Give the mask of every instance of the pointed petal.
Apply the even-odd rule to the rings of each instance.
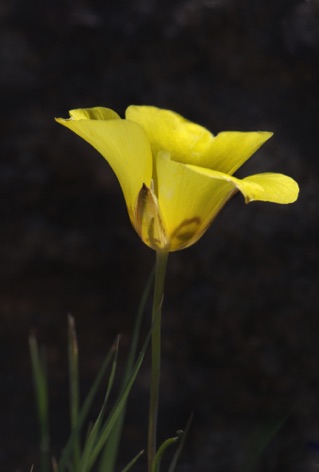
[[[92,108],[82,109],[78,109],[70,110],[69,114],[72,119],[79,120],[87,119],[94,120],[105,120],[120,119],[120,116],[116,112],[111,109],[103,107],[94,107]]]
[[[116,175],[122,188],[131,220],[133,223],[134,217],[134,208],[136,200],[143,183],[150,187],[152,172],[152,158],[150,146],[146,133],[138,124],[117,118],[115,112],[107,109],[98,108],[86,110],[72,110],[70,119],[64,119],[58,118],[56,121],[68,128],[81,137],[94,147],[106,159]]]
[[[237,190],[233,182],[225,179],[214,179],[209,175],[198,172],[189,166],[171,160],[166,152],[158,153],[157,159],[158,193],[160,210],[168,241],[168,251],[174,251],[185,248],[195,243],[203,234],[221,209],[227,201]]]
[[[208,168],[232,175],[239,168],[274,134],[270,132],[249,132],[227,131],[217,134],[212,142],[210,147],[200,159],[200,166]]]
[[[171,159],[179,162],[208,168],[232,175],[241,166],[274,134],[270,132],[245,132],[233,131],[221,132],[215,136],[205,128],[188,120],[174,112],[147,106],[130,106],[126,111],[126,118],[138,123],[144,128],[150,139],[154,155],[161,150],[168,150],[171,154]]]

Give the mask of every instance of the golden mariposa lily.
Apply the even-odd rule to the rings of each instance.
[[[233,176],[236,170],[240,167],[273,135],[269,132],[249,132],[227,131],[214,135],[205,128],[186,119],[174,112],[149,106],[129,106],[126,111],[126,118],[122,119],[114,110],[101,107],[71,110],[69,119],[58,118],[57,121],[77,134],[98,150],[107,161],[117,176],[124,195],[131,223],[143,241],[150,247],[158,251],[176,251],[192,245],[202,236],[226,202],[238,191],[242,193],[246,203],[256,200],[285,204],[294,202],[298,196],[298,185],[292,178],[278,173],[263,173],[240,179]]]

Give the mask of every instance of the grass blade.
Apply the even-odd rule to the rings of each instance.
[[[147,301],[148,300],[153,283],[155,271],[155,266],[150,275],[141,298],[138,309],[133,331],[131,344],[126,367],[123,378],[123,382],[121,392],[123,391],[131,373],[136,355],[139,336],[141,324]],[[123,426],[126,410],[126,403],[125,403],[117,421],[108,439],[102,455],[99,467],[100,472],[113,472],[116,464],[121,436],[122,434]]]
[[[90,466],[92,465],[103,448],[119,417],[126,403],[127,398],[138,373],[144,358],[145,353],[148,345],[153,328],[152,327],[147,336],[141,351],[135,363],[131,373],[121,394],[115,404],[102,430],[98,441],[92,453],[91,458]]]
[[[134,465],[144,452],[144,450],[141,450],[127,465],[121,472],[128,472]]]
[[[50,443],[49,424],[48,388],[46,368],[46,365],[43,354],[41,357],[38,346],[37,341],[34,335],[29,336],[29,344],[33,377],[36,401],[37,413],[39,426],[40,438],[41,472],[49,472],[50,468],[50,456],[49,447]]]
[[[178,461],[182,451],[188,434],[193,418],[193,412],[190,416],[182,436],[181,440],[175,453],[173,457],[172,461],[168,470],[168,472],[174,472]]]
[[[265,426],[262,431],[254,435],[255,436],[252,447],[250,447],[251,451],[248,455],[249,457],[243,469],[244,472],[251,472],[254,468],[258,460],[262,453],[270,443],[279,431],[290,416],[294,408],[290,410],[286,416],[279,421],[273,422]]]
[[[74,430],[73,464],[75,471],[78,471],[81,451],[80,442],[80,436],[79,431],[75,431],[78,422],[79,406],[79,379],[78,356],[78,349],[74,318],[70,315],[68,315],[68,353],[69,375],[70,406],[70,418],[71,434]]]
[[[87,416],[96,394],[99,386],[112,359],[114,351],[116,348],[116,342],[111,348],[108,353],[96,378],[80,410],[78,417],[77,425],[72,432],[66,446],[60,459],[58,468],[58,472],[65,472],[67,466],[74,447],[75,442],[78,435],[80,431]]]
[[[184,432],[180,430],[179,430],[176,437],[170,438],[164,441],[158,449],[154,458],[152,466],[152,472],[159,472],[159,468],[161,460],[168,447],[178,442],[182,439]]]
[[[112,367],[104,400],[102,407],[98,416],[85,442],[84,450],[80,461],[81,465],[80,472],[87,472],[89,469],[89,464],[92,465],[91,457],[92,451],[96,443],[96,439],[101,429],[106,410],[107,405],[114,381],[116,371],[118,352],[119,339],[118,337],[117,342],[115,349]]]

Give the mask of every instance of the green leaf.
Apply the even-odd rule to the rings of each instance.
[[[141,456],[144,452],[144,450],[141,450],[127,465],[121,472],[128,472],[133,466]]]
[[[68,315],[68,359],[69,371],[70,411],[70,419],[71,433],[75,430],[78,421],[79,407],[79,379],[78,356],[78,349],[74,318],[70,315]],[[74,433],[78,436],[74,440],[73,462],[75,471],[78,471],[81,451],[80,442],[80,437],[79,433]]]
[[[182,430],[179,430],[176,437],[170,438],[164,441],[158,449],[154,458],[152,466],[152,472],[159,472],[159,468],[161,460],[168,447],[173,444],[180,441],[182,438],[183,434],[184,434]]]
[[[90,459],[90,468],[103,448],[119,417],[126,403],[127,398],[141,366],[149,341],[152,331],[152,327],[147,336],[141,351],[135,363],[132,371],[127,381],[121,394],[117,400],[110,414],[103,427],[94,449],[92,452]]]
[[[80,410],[78,417],[78,421],[76,426],[72,432],[58,464],[58,472],[64,472],[69,463],[70,457],[74,449],[77,439],[79,433],[88,414],[92,404],[95,396],[103,378],[108,367],[114,355],[114,349],[116,349],[116,342],[109,351],[95,380]]]
[[[270,422],[257,432],[255,432],[253,440],[249,448],[248,458],[242,470],[245,472],[250,472],[255,468],[256,464],[262,453],[270,443],[279,431],[290,416],[294,408],[291,409],[282,419],[278,421],[274,421]]]
[[[137,350],[137,346],[140,332],[140,328],[147,301],[153,284],[155,269],[154,267],[149,277],[141,298],[138,309],[133,331],[131,344],[126,367],[123,378],[123,382],[121,390],[123,391],[131,373]],[[99,467],[99,472],[113,472],[114,470],[117,459],[120,440],[121,438],[126,410],[126,402],[117,421],[108,439],[102,455]]]
[[[184,433],[179,444],[177,449],[173,457],[172,461],[168,470],[168,472],[174,472],[178,461],[184,446],[193,418],[193,412],[190,416],[184,431]]]
[[[50,443],[49,424],[49,411],[48,388],[46,365],[44,353],[40,354],[37,341],[34,335],[30,335],[29,340],[29,345],[33,377],[37,411],[40,435],[41,472],[48,472],[50,469],[50,458],[49,447]]]
[[[114,357],[112,365],[112,369],[110,375],[106,392],[103,404],[99,414],[89,433],[85,442],[84,449],[82,456],[80,460],[80,472],[88,472],[90,469],[91,458],[92,452],[94,448],[105,417],[106,409],[114,381],[116,371],[118,352],[119,337],[115,348]]]

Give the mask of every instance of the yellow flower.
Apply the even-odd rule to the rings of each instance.
[[[145,244],[158,251],[176,251],[192,245],[202,236],[226,202],[238,191],[242,192],[246,203],[256,200],[285,204],[294,202],[298,196],[298,185],[292,178],[276,173],[263,173],[239,179],[232,175],[240,167],[273,135],[269,132],[239,132],[235,131],[221,132],[215,136],[203,127],[187,120],[174,112],[149,106],[129,106],[126,111],[126,119],[121,119],[119,115],[110,109],[100,107],[72,110],[69,119],[58,118],[57,121],[77,134],[98,150],[107,161],[117,176],[124,195],[131,223]]]

